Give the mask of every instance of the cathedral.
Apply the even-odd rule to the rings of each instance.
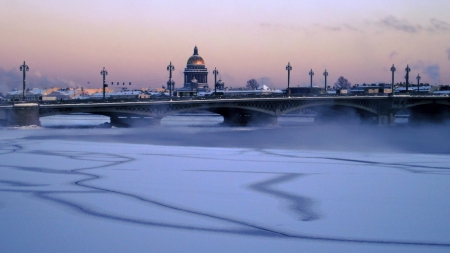
[[[184,84],[183,88],[176,89],[177,96],[192,96],[197,94],[197,92],[208,91],[209,87],[208,86],[208,71],[206,67],[205,68],[205,63],[202,57],[198,54],[198,50],[197,46],[195,46],[193,55],[188,59],[186,67],[184,71]]]

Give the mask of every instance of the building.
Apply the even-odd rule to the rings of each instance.
[[[289,94],[296,95],[302,95],[313,94],[317,94],[321,93],[322,90],[323,92],[323,88],[315,87],[290,87],[289,90]]]
[[[83,95],[91,95],[97,93],[103,93],[103,89],[101,88],[82,88],[82,91]],[[105,90],[106,93],[112,93],[113,91],[114,90],[108,87],[106,87]]]
[[[26,89],[25,92],[24,97],[25,95],[25,101],[37,101],[42,100],[42,96],[44,92],[45,91],[38,88],[34,88],[32,89]],[[6,99],[13,101],[21,101],[22,99],[23,94],[23,90],[20,90],[16,89],[12,91],[11,91],[6,94]]]
[[[218,82],[217,80],[216,87],[216,89],[219,90],[224,90],[225,88],[225,84],[220,78]]]
[[[141,93],[138,95],[138,98],[142,99],[146,99],[150,98],[150,94],[149,94],[145,92]]]
[[[365,84],[361,85],[357,84],[352,87],[352,88],[348,90],[349,93],[354,94],[388,94],[392,93],[391,84],[380,83],[378,84]]]
[[[195,46],[193,55],[188,59],[186,67],[184,71],[184,86],[181,88],[175,90],[175,96],[195,96],[199,92],[205,92],[209,90],[208,81],[208,71],[206,67],[205,68],[205,63],[202,57],[198,54],[198,50],[197,46]]]
[[[77,96],[82,94],[83,92],[83,90],[79,88],[72,88],[66,87],[68,88],[62,88],[55,90],[51,89],[54,90],[50,92],[46,92],[46,94],[41,98],[44,100],[69,100],[73,99]]]
[[[129,99],[138,98],[140,94],[144,93],[140,90],[129,90],[125,88],[122,88],[121,90],[114,92],[110,93],[110,98],[115,99]]]

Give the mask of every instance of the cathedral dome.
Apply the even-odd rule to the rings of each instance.
[[[194,50],[194,54],[188,59],[187,63],[188,67],[190,65],[205,65],[204,61],[202,57],[198,55],[198,50],[196,46],[195,46]]]

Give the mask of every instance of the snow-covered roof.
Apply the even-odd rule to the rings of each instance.
[[[42,94],[45,90],[43,90],[38,88],[34,88],[30,90],[27,90],[31,93],[38,95]]]
[[[450,90],[441,90],[443,91],[440,90],[438,91],[434,91],[433,94],[446,94],[446,95],[450,94]]]
[[[18,95],[22,94],[22,90],[15,90],[7,92],[7,94],[12,96],[13,95]]]
[[[428,92],[431,88],[431,86],[419,86],[419,91],[422,92]],[[394,92],[406,91],[406,87],[402,86],[400,87],[395,88]],[[408,88],[409,91],[417,91],[417,85],[413,86],[415,85],[410,85]]]
[[[112,96],[134,95],[138,95],[142,93],[143,93],[143,92],[139,90],[140,91],[134,90],[123,90],[119,91],[111,93]]]
[[[73,98],[74,99],[90,99],[90,96],[86,95],[78,95]]]
[[[257,89],[259,90],[271,90],[268,86],[264,85],[260,88]]]
[[[98,93],[91,94],[90,97],[93,98],[103,98],[103,93],[97,92]],[[111,93],[105,93],[105,97],[110,97]]]

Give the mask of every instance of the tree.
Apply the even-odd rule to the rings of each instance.
[[[246,87],[249,89],[257,89],[259,86],[258,82],[254,79],[250,79],[252,80],[247,81]]]
[[[335,88],[338,89],[347,89],[351,88],[351,83],[346,79],[342,76],[341,75],[338,79],[338,80],[334,85]]]

